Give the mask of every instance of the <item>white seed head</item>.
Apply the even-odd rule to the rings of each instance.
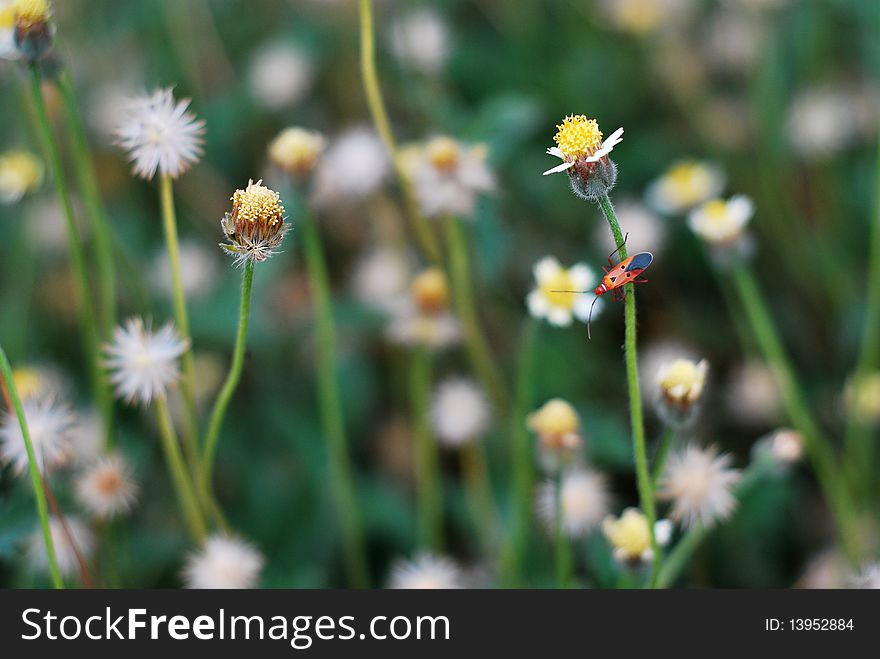
[[[549,531],[554,532],[557,524],[557,509],[561,509],[564,532],[571,537],[581,537],[599,526],[608,512],[610,500],[605,477],[599,473],[585,468],[576,468],[565,472],[562,476],[561,494],[557,503],[557,484],[553,481],[548,481],[539,487],[536,497],[536,507],[538,515]]]
[[[44,474],[64,466],[73,458],[72,434],[75,424],[75,417],[69,407],[50,395],[30,397],[21,402],[38,469]],[[5,412],[0,427],[0,459],[5,464],[9,464],[17,475],[24,475],[29,469],[29,459],[21,427],[16,414]]]
[[[460,378],[451,378],[438,385],[432,397],[430,415],[432,426],[437,439],[443,444],[450,447],[457,447],[480,439],[489,428],[491,421],[491,412],[489,403],[483,390],[471,380]]]
[[[462,570],[450,559],[427,553],[417,555],[413,560],[399,560],[393,565],[389,582],[389,589],[455,589],[464,588]]]
[[[220,535],[214,535],[207,539],[203,547],[189,556],[183,574],[186,587],[193,589],[246,589],[256,587],[265,559],[252,544],[238,538]]]
[[[102,457],[78,477],[75,484],[76,495],[80,503],[87,512],[98,519],[108,519],[128,512],[135,503],[138,491],[138,487],[132,478],[131,469],[121,454],[115,453]]]
[[[258,103],[271,110],[281,110],[296,104],[303,99],[310,89],[314,75],[314,68],[311,58],[300,48],[285,42],[274,42],[261,47],[252,58],[248,69],[247,82],[251,95]]]
[[[59,570],[63,576],[70,577],[79,574],[79,563],[77,559],[77,549],[84,560],[88,561],[93,554],[96,546],[94,534],[88,526],[75,516],[66,515],[63,523],[56,515],[49,518],[49,527],[58,566]],[[44,573],[49,573],[49,563],[42,531],[39,527],[28,537],[25,547],[26,556],[29,563],[34,569]],[[65,532],[64,524],[67,528]]]
[[[671,517],[687,527],[709,526],[730,516],[737,505],[732,490],[741,477],[739,470],[729,468],[733,458],[728,454],[720,455],[715,447],[704,449],[694,445],[689,445],[669,456],[660,485],[660,496],[673,502]]]

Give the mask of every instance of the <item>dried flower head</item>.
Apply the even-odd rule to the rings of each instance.
[[[725,181],[724,175],[720,168],[711,163],[691,160],[682,160],[675,163],[660,177],[649,185],[646,195],[648,204],[657,211],[664,214],[680,214],[688,211],[702,203],[719,195],[723,189]]]
[[[128,320],[125,325],[116,328],[113,342],[105,347],[106,358],[104,364],[110,372],[110,381],[115,385],[117,395],[128,403],[137,402],[147,405],[155,398],[164,398],[169,387],[175,383],[179,376],[178,359],[187,350],[188,342],[180,337],[171,322],[155,332],[140,318],[135,317]]]
[[[731,491],[740,478],[740,472],[729,467],[732,457],[728,454],[719,456],[716,447],[703,449],[694,445],[689,445],[671,455],[668,459],[660,485],[660,497],[673,501],[671,517],[687,527],[709,526],[730,516],[736,506],[736,499]]]
[[[27,61],[34,62],[44,57],[52,49],[54,28],[50,22],[51,16],[51,9],[47,0],[16,0],[12,3],[13,25],[13,37],[16,48]]]
[[[602,524],[603,532],[612,546],[615,559],[623,563],[630,563],[650,560],[653,555],[651,545],[650,528],[646,517],[638,508],[627,508],[618,519],[610,515],[605,518]]]
[[[157,171],[162,176],[177,178],[200,159],[205,123],[186,110],[190,103],[189,99],[174,101],[171,88],[155,90],[151,95],[130,99],[123,118],[116,132],[117,144],[128,152],[128,156],[134,165],[134,173],[144,179],[152,179]]]
[[[23,400],[22,405],[30,439],[34,450],[38,468],[43,474],[65,466],[72,459],[73,448],[71,442],[75,419],[71,409],[51,395],[29,397]],[[29,459],[22,431],[17,416],[13,413],[4,413],[0,427],[0,460],[4,464],[9,464],[18,476],[28,472]]]
[[[255,182],[250,180],[246,189],[237,189],[231,198],[232,208],[221,221],[221,227],[229,242],[220,245],[223,250],[234,257],[237,265],[242,265],[248,262],[259,263],[264,261],[275,254],[290,226],[285,220],[285,210],[278,193],[262,185],[262,180]]]
[[[754,206],[751,200],[743,195],[736,195],[728,200],[718,199],[710,200],[692,211],[688,218],[688,223],[692,231],[714,247],[726,248],[735,246],[743,234],[745,227],[751,219],[754,212]]]
[[[526,301],[530,314],[536,318],[546,318],[550,324],[560,327],[568,327],[575,317],[580,320],[586,322],[589,316],[591,305],[594,299],[592,291],[598,281],[595,274],[587,265],[579,263],[566,270],[555,257],[544,257],[537,262],[533,269],[536,286],[527,296]],[[601,299],[592,310],[594,318],[601,312],[602,303]]]
[[[289,127],[280,132],[269,145],[268,152],[270,161],[285,172],[292,175],[301,176],[310,172],[314,166],[319,156],[324,149],[326,144],[324,137],[318,132],[306,130],[299,127]]]
[[[593,200],[606,193],[614,186],[617,176],[617,167],[607,156],[622,140],[623,128],[619,128],[603,141],[603,135],[595,119],[589,119],[584,115],[570,115],[565,117],[562,124],[558,124],[554,139],[556,146],[547,149],[547,153],[562,159],[563,163],[544,172],[543,175],[568,171],[573,192],[584,199]]]
[[[16,203],[26,194],[38,189],[43,180],[44,170],[42,163],[32,154],[26,151],[18,150],[6,152],[0,156],[0,203],[9,204]]]
[[[688,359],[677,359],[660,367],[657,374],[658,398],[658,410],[662,418],[669,423],[681,424],[689,420],[701,398],[704,388],[709,365],[705,359],[695,362]]]
[[[563,528],[566,534],[572,537],[580,537],[598,527],[607,514],[609,506],[609,495],[605,477],[599,473],[585,468],[576,468],[563,473],[561,483],[561,493],[557,493],[557,484],[549,480],[539,488],[536,497],[537,514],[552,533],[557,527],[557,510],[561,510]]]
[[[463,576],[459,567],[450,559],[427,553],[417,555],[412,561],[398,560],[392,568],[389,589],[455,589],[463,588]]]
[[[192,589],[246,589],[256,587],[265,559],[252,544],[241,539],[220,535],[215,535],[208,538],[202,548],[188,556],[183,575],[186,587]]]
[[[432,218],[452,215],[466,219],[472,218],[478,194],[491,191],[495,186],[494,178],[486,163],[486,149],[483,145],[473,146],[465,145],[450,137],[438,136],[428,141],[425,145],[410,151],[413,157],[409,159],[408,169],[417,199],[424,215]]]
[[[96,543],[94,535],[90,528],[77,517],[69,515],[65,516],[64,521],[53,515],[49,519],[49,527],[58,567],[63,576],[70,577],[77,575],[79,571],[79,562],[77,556],[77,550],[84,560],[89,560],[96,548]],[[28,563],[35,569],[43,573],[49,573],[49,565],[43,533],[38,527],[28,538],[25,547],[25,551]]]
[[[135,503],[138,488],[131,475],[131,469],[121,454],[114,453],[101,458],[77,478],[75,485],[76,494],[80,503],[87,512],[99,519],[107,519],[128,512]]]
[[[442,444],[452,447],[457,447],[480,439],[488,429],[491,422],[491,412],[488,400],[483,390],[471,380],[460,378],[451,378],[438,385],[432,397],[430,412],[430,418],[435,435]]]

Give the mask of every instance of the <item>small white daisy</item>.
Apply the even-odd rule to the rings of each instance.
[[[315,171],[315,199],[317,203],[327,206],[358,202],[370,196],[385,182],[391,170],[391,165],[386,149],[376,134],[371,129],[357,128],[348,131],[331,142],[319,161]]]
[[[695,209],[689,214],[688,223],[692,231],[712,246],[719,247],[726,247],[734,245],[743,234],[744,229],[754,214],[754,205],[750,198],[743,195],[736,195],[725,201],[721,199],[714,199],[707,202]]]
[[[238,538],[219,535],[213,535],[206,540],[203,548],[191,554],[187,559],[183,575],[186,587],[192,589],[247,589],[256,587],[265,559],[252,544]]]
[[[732,490],[741,477],[739,470],[729,468],[733,458],[729,453],[719,456],[716,447],[703,449],[694,445],[689,445],[669,456],[660,485],[660,496],[673,502],[671,517],[687,527],[709,526],[730,516],[736,506],[736,499]]]
[[[689,160],[681,160],[673,164],[664,174],[649,185],[646,194],[647,204],[658,212],[669,215],[681,214],[708,200],[718,196],[723,190],[725,177],[721,169],[712,163]]]
[[[416,151],[410,173],[416,197],[425,217],[433,218],[451,215],[466,219],[472,218],[478,193],[490,192],[495,186],[494,178],[486,163],[486,149],[482,146],[467,146],[449,137],[441,136],[432,139]]]
[[[562,477],[560,502],[557,502],[557,483],[548,481],[539,487],[536,496],[536,509],[539,517],[552,533],[556,528],[557,520],[557,508],[561,508],[564,532],[571,537],[580,537],[598,527],[608,512],[610,498],[605,477],[600,473],[584,468],[576,468],[565,472]]]
[[[595,274],[587,265],[579,263],[568,269],[562,267],[555,257],[544,257],[536,263],[533,270],[536,283],[536,287],[528,294],[526,301],[530,314],[536,318],[546,318],[550,324],[561,327],[570,326],[574,317],[582,321],[587,321],[594,298],[593,289],[598,283]],[[592,310],[594,318],[601,312],[602,304],[601,299]]]
[[[562,124],[557,125],[557,132],[553,139],[558,145],[547,149],[547,154],[563,159],[563,163],[543,172],[543,175],[562,172],[575,167],[581,177],[593,168],[592,164],[603,160],[623,138],[624,128],[619,128],[603,141],[603,134],[599,129],[597,121],[593,119],[589,119],[584,115],[570,115],[565,117]]]
[[[49,527],[58,566],[59,570],[63,576],[68,577],[79,575],[79,563],[77,557],[77,549],[82,558],[87,561],[92,557],[96,547],[96,541],[93,533],[89,527],[75,516],[66,515],[63,522],[55,516],[49,517]],[[28,538],[25,545],[25,551],[28,562],[33,568],[43,573],[49,573],[49,564],[42,529],[38,527]]]
[[[137,496],[138,487],[132,479],[130,467],[120,454],[115,453],[101,458],[77,478],[75,485],[76,495],[83,508],[98,519],[106,519],[128,512],[134,504]]]
[[[110,372],[110,381],[115,385],[117,396],[129,403],[138,402],[147,405],[156,397],[164,398],[168,387],[175,383],[179,375],[178,360],[188,347],[187,341],[181,338],[172,324],[168,323],[155,333],[141,319],[136,317],[128,320],[125,325],[116,328],[113,342],[105,347],[106,358],[104,365]]]
[[[434,74],[441,70],[447,58],[449,50],[449,39],[448,28],[439,15],[430,9],[425,8],[412,11],[396,21],[391,28],[391,46],[393,52],[403,66],[407,66],[429,74]]]
[[[476,384],[470,380],[462,378],[451,378],[438,385],[433,393],[430,411],[430,418],[433,430],[439,442],[450,447],[457,447],[480,439],[489,428],[491,421],[491,412],[488,400],[483,390]]]
[[[38,396],[25,399],[22,403],[25,419],[39,470],[43,473],[57,469],[67,464],[73,458],[73,447],[71,441],[75,418],[70,409],[52,396]],[[28,471],[29,460],[23,434],[16,414],[5,413],[0,426],[0,461],[11,466],[14,472],[19,475]]]
[[[186,110],[191,100],[174,101],[172,89],[156,89],[151,95],[130,99],[123,120],[116,132],[117,142],[127,153],[134,166],[134,173],[144,179],[152,179],[157,173],[177,178],[199,160],[205,123]]]
[[[427,553],[417,555],[412,561],[399,560],[393,565],[389,584],[390,589],[457,589],[464,588],[462,570],[450,559]]]

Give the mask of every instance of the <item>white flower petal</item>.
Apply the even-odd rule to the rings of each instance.
[[[527,295],[526,301],[529,312],[534,318],[542,318],[546,316],[549,310],[549,303],[544,295],[537,288]]]
[[[536,280],[539,285],[545,281],[557,276],[562,268],[558,260],[554,257],[550,257],[549,256],[541,259],[536,263],[533,269],[533,273]]]
[[[544,171],[542,175],[548,175],[554,173],[561,172],[567,170],[575,164],[572,162],[566,162],[559,165],[548,170]]]

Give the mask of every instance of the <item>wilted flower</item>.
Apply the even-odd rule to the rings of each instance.
[[[237,189],[231,198],[232,208],[221,221],[221,227],[229,242],[220,245],[225,252],[235,257],[235,262],[239,265],[249,262],[257,263],[265,261],[276,252],[290,226],[285,220],[284,209],[278,193],[264,186],[261,180],[256,182],[249,181],[247,189]]]
[[[372,130],[358,128],[346,132],[330,144],[318,163],[315,174],[315,199],[319,204],[328,205],[357,202],[371,195],[384,183],[390,172],[390,161],[385,147]]]
[[[57,401],[53,395],[27,398],[21,402],[31,442],[35,455],[37,468],[43,473],[54,470],[67,464],[72,457],[71,435],[75,422],[75,417],[67,406]],[[13,413],[4,413],[0,427],[0,459],[5,464],[9,464],[17,475],[22,475],[28,471],[29,459],[22,431],[17,416]]]
[[[50,23],[51,9],[47,0],[15,0],[11,6],[13,18],[13,32],[14,44],[23,57],[30,62],[34,62],[40,59],[49,52],[52,47],[54,28]]]
[[[658,410],[662,418],[670,423],[683,423],[689,419],[702,395],[708,371],[708,362],[704,359],[697,362],[686,359],[677,359],[660,367],[657,375],[658,397]]]
[[[725,201],[721,199],[714,199],[705,203],[691,212],[688,218],[688,223],[692,231],[712,246],[724,248],[734,246],[742,235],[745,227],[751,219],[754,212],[754,206],[750,198],[743,195],[736,195]]]
[[[539,456],[546,471],[555,472],[563,465],[571,461],[577,451],[583,444],[579,418],[574,408],[566,400],[555,398],[548,401],[541,407],[529,415],[526,421],[528,428],[538,436],[539,441],[538,448]]]
[[[416,197],[423,213],[427,217],[454,216],[469,218],[473,216],[477,193],[492,191],[494,187],[494,178],[486,164],[486,151],[484,146],[467,146],[449,137],[441,136],[432,139],[413,153],[410,173]]]
[[[709,526],[728,517],[734,510],[737,501],[731,490],[741,477],[740,472],[729,467],[732,457],[728,454],[719,456],[716,447],[702,449],[692,444],[669,456],[660,485],[660,496],[673,502],[671,517],[688,527],[700,525]]]
[[[875,371],[851,379],[847,385],[844,398],[848,413],[856,417],[864,425],[875,425],[880,423],[880,371]]]
[[[135,502],[138,488],[132,478],[130,468],[121,454],[114,453],[101,458],[77,478],[75,485],[78,500],[85,510],[98,519],[106,519],[128,512]]]
[[[570,326],[574,316],[585,322],[589,318],[590,307],[594,299],[592,290],[597,281],[596,276],[587,265],[579,263],[568,269],[563,268],[555,257],[544,257],[535,264],[533,271],[537,286],[528,294],[526,301],[530,314],[536,318],[546,318],[550,324],[561,327]],[[601,310],[601,301],[594,307],[594,316]]]
[[[314,68],[310,57],[298,47],[283,42],[274,42],[262,47],[252,58],[248,69],[247,82],[251,94],[261,105],[272,110],[280,110],[295,104],[304,98],[310,87],[314,76]]]
[[[681,214],[720,194],[724,186],[725,178],[720,168],[711,163],[689,160],[683,160],[675,163],[659,178],[652,182],[647,189],[646,196],[648,205],[662,214]]]
[[[32,192],[39,187],[43,179],[44,172],[42,163],[32,154],[26,151],[17,150],[6,152],[0,156],[0,203],[9,204],[17,202],[27,193]]]
[[[410,561],[399,560],[393,565],[389,584],[390,589],[456,589],[463,588],[463,576],[461,570],[452,560],[429,553],[422,553]]]
[[[561,493],[558,492],[557,483],[550,481],[544,483],[538,490],[536,497],[536,508],[539,516],[549,530],[557,529],[557,509],[561,510],[564,532],[571,537],[581,537],[597,527],[607,515],[609,504],[609,496],[605,477],[599,473],[585,468],[576,468],[565,472],[561,477]]]
[[[218,266],[216,252],[208,249],[200,242],[184,241],[179,244],[181,284],[187,299],[195,299],[206,295],[216,283]],[[158,290],[169,298],[173,296],[173,285],[169,255],[167,249],[162,249],[157,252],[153,264],[151,280],[156,282]]]
[[[268,150],[270,162],[289,174],[300,176],[304,175],[311,171],[325,146],[325,139],[320,133],[297,127],[289,127],[280,132],[269,145]]]
[[[436,73],[443,67],[449,51],[449,40],[447,27],[439,15],[430,9],[425,8],[411,11],[393,24],[391,30],[391,46],[394,53],[403,65],[431,74]]]
[[[563,163],[544,172],[544,175],[566,171],[568,172],[572,189],[578,196],[588,200],[594,200],[611,189],[616,182],[617,172],[616,166],[607,156],[622,140],[623,128],[619,128],[603,141],[603,135],[595,119],[589,119],[584,115],[570,115],[565,117],[562,124],[557,125],[557,132],[554,137],[557,146],[548,148],[547,153],[562,159]]]
[[[175,383],[179,376],[178,359],[187,349],[187,341],[181,338],[170,322],[154,333],[139,317],[128,319],[125,325],[116,328],[113,342],[105,347],[106,358],[104,365],[110,372],[110,381],[116,386],[116,395],[130,403],[135,401],[147,405],[155,398],[165,398],[167,388]]]
[[[49,526],[57,564],[62,575],[66,577],[77,575],[79,571],[79,562],[77,556],[77,550],[82,558],[87,561],[95,551],[96,543],[94,535],[90,528],[77,517],[68,515],[62,520],[52,514],[49,519]],[[28,538],[25,547],[28,562],[37,570],[44,573],[49,573],[49,566],[44,537],[41,529],[37,528]]]
[[[491,422],[491,413],[489,403],[483,390],[471,380],[460,378],[451,378],[438,385],[433,394],[430,411],[431,424],[438,441],[449,447],[457,447],[477,440],[483,436],[488,429]]]
[[[611,515],[605,518],[602,524],[603,532],[612,546],[615,559],[623,563],[628,563],[652,560],[653,552],[651,546],[650,530],[646,516],[637,508],[627,508],[618,519]]]
[[[128,152],[129,159],[134,165],[134,173],[144,179],[152,179],[157,171],[162,176],[177,178],[199,160],[205,123],[187,111],[191,100],[174,101],[171,88],[155,90],[151,95],[129,99],[124,118],[116,132],[118,145]]]
[[[238,538],[221,535],[213,535],[206,540],[203,547],[190,555],[187,559],[183,574],[186,587],[192,589],[248,589],[256,586],[265,560],[258,550],[250,543]]]

